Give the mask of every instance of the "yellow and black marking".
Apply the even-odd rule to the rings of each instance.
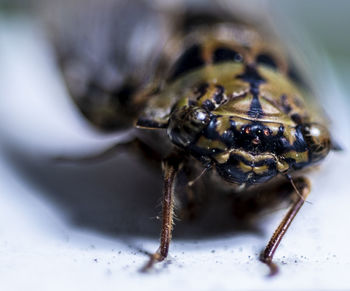
[[[173,143],[205,164],[213,164],[219,174],[223,179],[236,184],[249,185],[266,182],[279,174],[287,174],[311,165],[325,157],[329,152],[331,145],[329,133],[325,127],[318,123],[312,122],[312,116],[308,110],[304,98],[305,90],[295,69],[290,69],[282,55],[262,41],[258,35],[236,30],[232,34],[235,38],[227,39],[214,30],[205,37],[201,35],[198,41],[191,44],[178,59],[171,70],[163,91],[150,99],[159,103],[168,103],[168,109],[160,107],[153,110],[153,116],[142,116],[138,122],[139,126],[155,128],[166,127],[168,136]],[[250,38],[244,39],[247,34]]]

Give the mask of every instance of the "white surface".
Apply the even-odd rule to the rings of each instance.
[[[350,256],[348,223],[350,219],[348,186],[349,174],[347,168],[350,161],[349,151],[330,155],[318,172],[313,175],[313,189],[309,199],[312,204],[306,204],[296,218],[276,254],[275,260],[281,268],[281,273],[272,279],[266,278],[267,268],[258,261],[258,256],[286,210],[261,219],[261,233],[236,233],[232,230],[214,235],[199,235],[199,239],[186,239],[185,235],[176,236],[176,229],[187,222],[177,222],[174,239],[171,245],[169,260],[157,266],[158,272],[145,275],[137,271],[148,259],[139,249],[153,252],[158,247],[157,230],[160,222],[151,218],[158,214],[159,208],[155,208],[160,182],[134,161],[139,170],[130,170],[129,163],[123,170],[126,176],[132,173],[144,172],[133,184],[145,182],[155,187],[149,201],[144,196],[141,204],[136,200],[141,193],[123,198],[123,202],[114,201],[110,196],[104,196],[104,179],[95,187],[101,187],[101,201],[90,193],[87,202],[83,193],[71,198],[70,193],[80,192],[79,183],[71,190],[68,184],[77,179],[83,183],[100,171],[111,177],[105,177],[107,182],[119,177],[113,170],[120,160],[86,169],[79,167],[67,168],[67,173],[54,166],[45,164],[41,158],[66,152],[91,151],[110,143],[117,137],[104,137],[92,132],[79,117],[67,96],[40,31],[25,22],[2,22],[0,26],[0,62],[1,66],[0,127],[1,140],[0,177],[0,290],[175,290],[181,288],[188,290],[206,290],[257,289],[271,290],[292,289],[350,289]],[[334,121],[334,129],[350,125],[347,104],[342,100],[338,86],[333,82],[329,89],[336,101],[325,104]],[[205,231],[206,225],[201,225],[199,230],[193,227],[186,230],[195,236]],[[341,145],[348,145],[350,140],[348,128],[341,137]],[[111,229],[114,224],[119,228],[114,235]],[[138,221],[140,216],[149,220],[145,223]],[[50,194],[54,189],[51,185],[57,185],[56,194]],[[101,225],[108,224],[108,218],[111,227],[105,229]],[[107,206],[109,200],[113,204],[110,210]],[[119,216],[110,216],[115,212],[120,212]],[[95,212],[89,212],[92,205]]]

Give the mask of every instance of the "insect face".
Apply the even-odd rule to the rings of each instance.
[[[172,142],[202,162],[207,166],[209,162],[214,167],[220,176],[226,181],[237,184],[243,184],[247,186],[266,182],[279,174],[286,174],[303,168],[325,157],[330,149],[330,139],[328,131],[323,126],[316,123],[310,123],[299,125],[286,122],[276,122],[264,119],[249,118],[231,109],[242,108],[252,102],[254,97],[248,94],[237,98],[227,105],[223,104],[215,108],[214,102],[208,110],[208,100],[201,102],[202,97],[196,100],[184,98],[177,102],[170,114],[167,127],[167,134]],[[209,84],[205,87],[209,90],[213,86]],[[229,113],[225,107],[231,107]],[[226,90],[221,85],[220,90]]]

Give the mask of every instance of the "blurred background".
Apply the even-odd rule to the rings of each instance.
[[[159,11],[177,11],[185,4],[200,8],[211,9],[217,5],[249,19],[258,19],[272,27],[284,41],[299,50],[308,61],[307,66],[319,93],[319,100],[330,118],[332,133],[343,148],[343,152],[331,154],[319,171],[311,174],[313,186],[309,204],[304,206],[276,254],[276,261],[281,267],[281,274],[271,280],[266,278],[267,268],[257,261],[259,254],[285,212],[281,210],[262,218],[255,228],[246,228],[234,225],[230,219],[230,207],[224,199],[218,198],[215,206],[206,208],[203,217],[191,224],[181,220],[176,223],[169,261],[157,267],[157,272],[146,276],[137,272],[149,257],[143,252],[153,252],[158,246],[159,222],[156,218],[160,212],[161,173],[150,169],[135,157],[123,154],[101,163],[85,165],[59,165],[53,161],[53,157],[64,155],[81,155],[96,152],[130,136],[130,131],[106,134],[97,131],[81,115],[72,101],[65,86],[50,39],[51,26],[59,21],[75,29],[67,35],[79,37],[79,17],[71,17],[90,3],[108,5],[111,1],[44,1],[0,0],[0,290],[34,290],[41,289],[58,290],[135,289],[154,290],[166,285],[169,290],[182,286],[188,290],[275,289],[350,289],[348,273],[350,267],[349,232],[344,225],[350,218],[348,207],[350,200],[347,191],[350,131],[349,105],[350,73],[350,38],[348,37],[350,2],[345,0],[271,1],[181,1],[113,1],[122,7],[113,18],[117,29],[111,33],[120,46],[116,68],[107,68],[119,83],[127,72],[143,61],[133,57],[153,48],[152,43],[159,37],[166,21]],[[150,30],[145,29],[140,37],[147,40],[148,46],[129,40],[125,30],[132,30],[136,21],[148,21]],[[101,37],[98,43],[91,37],[99,61],[103,59],[108,47]],[[101,36],[92,29],[105,23],[94,23],[93,16],[87,24],[93,36]]]

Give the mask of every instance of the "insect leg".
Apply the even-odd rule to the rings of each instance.
[[[173,224],[174,206],[174,183],[176,176],[178,172],[181,161],[178,156],[173,155],[163,161],[163,170],[164,180],[163,189],[162,212],[162,223],[160,239],[160,245],[158,249],[150,258],[148,262],[141,270],[142,272],[149,270],[155,263],[163,261],[167,257],[168,253],[169,245],[171,240]]]
[[[290,226],[294,218],[298,212],[301,208],[310,192],[310,183],[308,179],[302,177],[301,178],[297,178],[294,182],[301,195],[297,197],[296,201],[294,202],[289,210],[275,231],[273,235],[267,245],[265,249],[262,253],[260,259],[262,262],[269,266],[270,270],[269,276],[272,276],[278,273],[278,268],[276,264],[272,261],[274,254],[278,247],[289,226]]]

